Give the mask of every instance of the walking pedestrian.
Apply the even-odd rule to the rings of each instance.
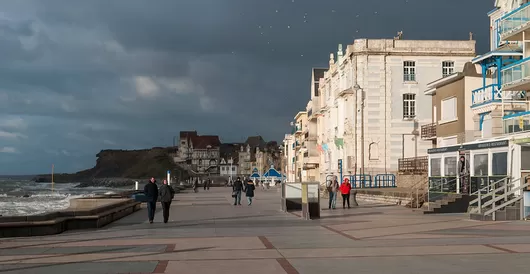
[[[329,195],[329,209],[334,209],[336,208],[336,204],[337,194],[339,187],[339,185],[336,179],[332,180],[329,180],[327,183],[327,188]]]
[[[232,197],[234,197],[234,205],[241,205],[241,199],[242,191],[244,187],[240,177],[237,177],[237,179],[234,183],[233,186],[233,190]]]
[[[198,179],[196,179],[193,184],[193,190],[196,194],[198,191],[198,186],[199,182],[198,184]]]
[[[159,200],[162,206],[163,212],[163,217],[164,223],[167,223],[169,218],[169,214],[171,203],[174,197],[175,193],[174,189],[170,186],[167,184],[167,180],[163,180],[163,184],[159,189]]]
[[[347,201],[348,207],[349,209],[350,207],[350,203],[349,199],[351,190],[351,185],[348,178],[344,178],[344,180],[340,187],[341,195],[342,193],[343,203],[343,208],[345,208],[345,205]]]
[[[148,213],[148,219],[151,224],[153,223],[156,208],[156,204],[158,197],[158,188],[156,184],[156,180],[152,177],[149,182],[145,185],[144,190],[144,195],[146,196],[146,200]]]
[[[249,179],[246,185],[245,190],[245,192],[247,199],[249,207],[251,205],[253,200],[255,187],[254,182],[250,179]]]

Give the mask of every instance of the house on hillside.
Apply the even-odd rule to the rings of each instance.
[[[211,175],[215,174],[219,174],[219,164],[221,143],[219,137],[215,135],[198,135],[196,131],[183,131],[178,135],[180,136],[177,156],[175,160],[177,162],[185,163],[186,164],[199,173]]]

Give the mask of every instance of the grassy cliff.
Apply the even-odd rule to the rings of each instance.
[[[98,179],[109,178],[134,179],[147,179],[151,177],[163,178],[169,169],[175,176],[181,173],[182,178],[186,178],[186,172],[175,165],[169,154],[173,151],[173,148],[164,148],[156,147],[151,149],[137,150],[103,150],[96,155],[97,159],[96,164],[93,168],[81,171],[71,174],[54,174],[54,180],[56,183],[71,182],[91,182]],[[51,174],[37,175],[34,180],[40,182],[51,182]]]

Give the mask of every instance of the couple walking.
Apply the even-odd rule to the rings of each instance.
[[[241,198],[242,192],[245,192],[247,199],[247,200],[249,207],[252,203],[254,195],[255,186],[253,181],[249,179],[245,185],[242,181],[240,177],[237,177],[237,180],[234,182],[233,187],[232,197],[234,198],[234,205],[241,205]]]
[[[343,183],[339,186],[339,182],[335,179],[331,180],[328,181],[326,186],[329,194],[329,209],[334,209],[336,208],[336,204],[337,194],[339,190],[342,194],[343,206],[344,209],[347,202],[348,208],[350,208],[350,203],[349,199],[350,197],[350,193],[352,188],[348,178],[344,178],[344,179]]]
[[[167,180],[163,180],[163,185],[161,185],[159,189],[154,178],[151,178],[149,183],[144,187],[144,193],[146,197],[147,202],[148,218],[150,223],[152,224],[155,216],[156,206],[157,200],[161,202],[162,207],[163,211],[163,217],[164,223],[168,223],[170,206],[175,194],[175,192],[172,187],[167,184]]]

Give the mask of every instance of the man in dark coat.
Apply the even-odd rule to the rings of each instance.
[[[233,187],[233,192],[232,196],[234,197],[234,205],[241,205],[241,195],[244,187],[240,177],[237,177],[237,180],[234,182]]]
[[[163,215],[164,223],[167,223],[169,218],[169,214],[171,203],[174,197],[175,192],[173,188],[167,184],[167,180],[163,180],[163,184],[160,188],[158,192],[159,192],[159,200],[161,203],[163,211]]]
[[[247,182],[245,189],[246,197],[247,197],[248,205],[250,206],[252,203],[254,195],[255,186],[252,180],[249,179]]]
[[[158,197],[158,188],[156,184],[156,180],[153,178],[151,178],[149,183],[146,184],[144,188],[144,193],[146,197],[147,208],[148,212],[148,218],[150,223],[153,223],[156,208],[156,204]]]

